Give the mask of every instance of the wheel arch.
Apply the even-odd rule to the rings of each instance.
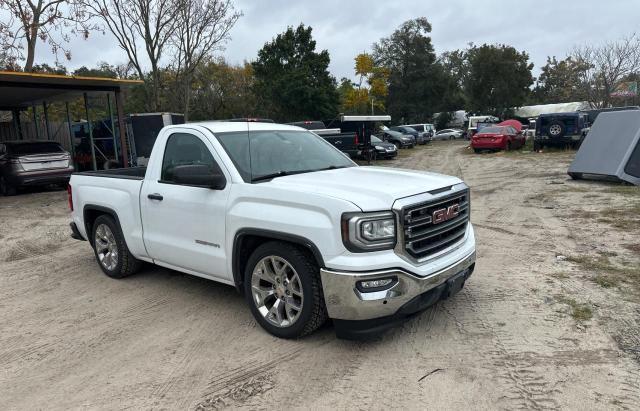
[[[281,241],[290,243],[301,247],[306,250],[312,255],[319,267],[324,267],[324,260],[317,246],[310,240],[304,237],[292,234],[270,230],[254,228],[245,228],[237,231],[234,237],[232,252],[232,271],[234,283],[238,291],[242,292],[243,279],[243,275],[249,255],[260,245],[270,241]]]
[[[96,205],[88,204],[83,207],[83,221],[86,235],[89,242],[93,247],[93,241],[92,230],[95,220],[101,215],[108,215],[114,218],[115,221],[118,226],[121,227],[120,221],[117,214],[113,209],[107,207]]]

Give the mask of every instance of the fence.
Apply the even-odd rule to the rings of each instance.
[[[71,151],[71,141],[70,137],[69,126],[67,122],[57,122],[49,121],[49,131],[47,134],[47,127],[45,121],[29,122],[22,121],[21,124],[22,139],[19,135],[13,122],[0,122],[0,141],[21,140],[47,140],[55,141],[61,144],[67,151]]]

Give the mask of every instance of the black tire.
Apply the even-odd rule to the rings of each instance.
[[[476,148],[474,148],[474,152],[477,154],[478,154],[482,151],[480,149]]]
[[[564,123],[561,121],[556,120],[551,122],[548,127],[548,132],[549,136],[553,139],[557,139],[561,138],[565,135],[566,131],[566,127]]]
[[[512,145],[510,141],[508,141],[506,147],[506,151],[511,151],[512,149]]]
[[[273,241],[261,245],[254,250],[248,261],[244,276],[244,289],[246,300],[256,321],[268,332],[277,337],[289,339],[300,338],[313,332],[323,325],[328,318],[319,273],[319,268],[314,258],[307,251],[289,243],[277,241]],[[297,273],[300,280],[303,298],[302,308],[298,318],[290,325],[283,328],[269,322],[260,312],[254,301],[252,290],[252,274],[258,263],[264,258],[269,256],[277,256],[287,261]]]
[[[574,180],[579,180],[583,178],[583,174],[581,173],[575,173],[571,172],[573,173],[568,173],[570,177]]]
[[[540,151],[542,149],[542,145],[538,142],[534,141],[533,147],[533,151],[536,152]]]
[[[105,214],[96,218],[92,228],[92,244],[94,249],[94,253],[99,266],[106,275],[112,278],[120,279],[136,273],[142,267],[142,261],[136,259],[130,252],[127,246],[119,224],[110,216]],[[112,269],[107,268],[101,261],[99,255],[99,247],[96,243],[96,232],[101,225],[107,226],[114,238],[117,251],[117,262]]]
[[[454,140],[454,136],[452,134],[449,138],[449,140]]]
[[[398,142],[394,142],[392,143],[396,146],[396,150],[400,150],[401,148],[401,144]]]
[[[11,196],[15,195],[17,191],[16,188],[7,182],[4,176],[0,176],[0,194],[4,196]]]

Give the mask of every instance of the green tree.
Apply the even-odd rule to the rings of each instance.
[[[269,116],[279,121],[291,121],[307,119],[319,119],[332,118],[338,113],[339,99],[335,78],[328,71],[330,59],[327,49],[316,53],[316,43],[312,37],[312,28],[301,25],[296,28],[289,27],[285,32],[278,35],[270,42],[266,43],[258,53],[258,58],[252,65],[255,77],[254,93],[259,99],[262,110],[261,115]]]
[[[196,70],[192,88],[193,107],[191,111],[191,119],[198,120],[224,119],[256,116],[256,99],[253,93],[253,85],[254,79],[252,66],[248,63],[241,65],[229,65],[224,60],[218,61],[209,61]]]
[[[455,82],[438,61],[429,35],[432,26],[424,16],[404,23],[388,37],[382,39],[372,47],[375,63],[387,68],[389,74],[387,108],[395,122],[412,122],[423,121],[434,112],[444,109],[451,110],[455,107],[443,107],[455,103],[442,100],[448,89],[455,88]]]
[[[469,71],[464,87],[467,99],[467,110],[476,113],[490,114],[502,117],[508,116],[511,109],[523,105],[529,97],[530,87],[533,83],[534,79],[531,72],[533,64],[529,62],[529,55],[525,52],[518,52],[515,48],[505,45],[489,45],[485,44],[481,46],[473,46],[466,51]]]
[[[546,65],[541,68],[541,72],[534,90],[534,98],[536,102],[541,104],[570,102],[586,100],[589,97],[584,93],[585,88],[582,79],[584,76],[584,72],[588,69],[588,65],[583,62],[577,61],[570,56],[563,60],[557,60],[556,57],[548,57]]]

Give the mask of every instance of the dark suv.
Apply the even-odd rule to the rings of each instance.
[[[0,142],[0,195],[14,195],[18,187],[55,184],[62,186],[66,186],[74,169],[69,152],[65,151],[61,145],[52,141],[13,141],[9,142]]]
[[[534,140],[534,151],[539,150],[546,146],[556,146],[565,147],[570,146],[574,148],[578,148],[589,130],[589,115],[584,112],[568,112],[564,113],[541,114],[536,121],[536,128]]]

